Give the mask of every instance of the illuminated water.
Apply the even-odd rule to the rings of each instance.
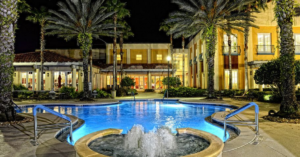
[[[56,111],[65,114],[75,115],[86,122],[79,128],[73,132],[73,137],[74,143],[82,137],[93,132],[105,129],[112,128],[123,129],[123,133],[125,134],[136,124],[142,125],[146,132],[160,126],[166,126],[171,128],[172,132],[176,134],[176,128],[183,128],[188,127],[205,131],[214,134],[225,141],[228,139],[223,139],[224,134],[224,130],[205,121],[205,118],[216,112],[225,111],[226,107],[222,106],[206,105],[199,105],[183,104],[172,101],[126,101],[121,104],[101,106],[72,106],[56,105],[46,106]],[[32,106],[28,106],[23,108],[22,107],[24,113],[32,113]],[[38,112],[42,112],[40,109]]]

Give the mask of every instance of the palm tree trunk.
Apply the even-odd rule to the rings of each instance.
[[[249,27],[246,27],[244,31],[245,31],[244,34],[244,56],[245,72],[245,95],[248,92],[249,88],[249,83],[248,79],[249,81],[248,70],[248,43],[249,31]],[[250,14],[251,13],[247,12],[247,15],[246,26],[249,22]]]
[[[295,48],[293,36],[293,30],[294,0],[276,0],[275,12],[280,30],[280,60],[282,87],[282,97],[283,97],[280,108],[280,113],[289,114],[293,114],[299,111],[299,105],[296,100],[295,91],[295,71],[294,73],[295,65]]]
[[[14,56],[14,44],[15,40],[14,31],[18,13],[17,12],[17,0],[2,0],[0,3],[1,8],[0,11],[0,64],[1,62],[0,69],[0,114],[1,114],[5,113],[7,122],[11,119],[15,120],[15,115],[16,113],[13,106],[12,105],[12,92],[13,76],[14,70],[13,66]]]
[[[81,45],[79,46],[82,48],[83,56],[83,64],[84,82],[84,91],[83,98],[80,100],[91,100],[89,99],[91,95],[90,96],[88,78],[89,77],[88,72],[88,66],[89,66],[88,62],[89,56],[89,52],[91,48],[92,42],[92,35],[88,33],[83,33],[78,36],[78,40]]]
[[[117,83],[116,79],[117,81],[117,62],[116,64],[117,60],[117,47],[116,43],[117,37],[117,31],[116,33],[117,29],[116,26],[117,20],[117,16],[115,13],[114,18],[114,25],[115,23],[114,32],[113,48],[113,89],[111,90],[115,91],[116,89]]]
[[[120,80],[122,80],[123,72],[123,62],[122,64],[123,60],[123,33],[121,33],[120,36],[120,44],[119,42],[120,48],[120,59],[121,57],[120,69],[121,73],[120,71]]]
[[[86,56],[84,57],[83,58],[83,65],[84,81],[84,94],[83,99],[88,98],[89,98],[89,91],[88,76],[88,68],[89,64],[88,63],[88,51],[84,50],[83,50],[83,56]]]
[[[228,50],[229,64],[229,88],[231,91],[232,87],[232,68],[231,53],[231,35],[229,34],[227,34],[228,40]]]
[[[208,58],[208,63],[207,61],[208,67],[208,98],[213,98],[215,97],[214,84],[214,60],[215,54],[216,38],[217,34],[216,31],[216,27],[212,26],[211,26],[209,31],[207,32],[206,39],[206,44],[207,42],[206,49],[208,50],[206,50]]]
[[[40,40],[41,48],[40,46],[41,50],[40,56],[41,62],[41,90],[44,90],[44,83],[43,79],[44,80],[43,76],[44,70],[43,66],[44,60],[44,50],[45,46],[44,35],[45,31],[44,33],[44,26],[45,22],[41,22],[41,42]]]

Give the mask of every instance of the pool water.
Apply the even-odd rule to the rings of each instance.
[[[224,138],[224,130],[205,121],[205,118],[216,112],[225,111],[229,107],[210,105],[202,105],[182,104],[175,101],[125,101],[120,104],[108,105],[82,106],[68,105],[48,105],[46,106],[62,114],[70,114],[84,120],[85,122],[82,126],[73,132],[73,142],[69,144],[74,144],[77,140],[86,135],[97,131],[112,128],[123,129],[123,133],[125,134],[136,124],[142,125],[146,132],[150,131],[161,126],[166,126],[171,128],[172,132],[176,133],[176,128],[183,128],[188,127],[212,133],[224,141],[228,140]],[[21,109],[23,113],[32,113],[33,106],[27,106]],[[46,112],[39,109],[38,112]]]

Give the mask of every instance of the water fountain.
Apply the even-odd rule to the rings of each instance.
[[[209,142],[204,139],[200,137],[186,134],[174,135],[168,127],[162,127],[146,133],[141,125],[136,125],[125,135],[112,135],[98,138],[89,143],[89,148],[96,152],[109,156],[118,157],[157,157],[182,156],[199,152],[203,150],[209,146]]]

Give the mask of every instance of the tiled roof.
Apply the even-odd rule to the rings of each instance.
[[[54,52],[49,51],[45,51],[44,54],[44,62],[78,62],[79,60],[74,59],[63,56]],[[40,52],[27,52],[29,53],[25,53],[15,54],[15,57],[14,62],[40,62]]]

